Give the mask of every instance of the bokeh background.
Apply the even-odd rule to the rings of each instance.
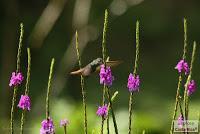
[[[76,76],[70,76],[68,72],[78,68],[74,40],[74,34],[77,28],[80,40],[79,40],[82,62],[85,65],[93,59],[101,56],[101,47],[104,12],[106,8],[109,10],[109,25],[107,37],[107,49],[111,59],[117,59],[125,61],[121,65],[113,69],[115,80],[111,89],[113,91],[119,91],[119,95],[114,103],[120,134],[126,134],[128,126],[128,104],[129,94],[126,87],[128,74],[133,70],[133,66],[135,54],[135,26],[136,20],[140,20],[140,48],[139,73],[141,77],[141,85],[140,92],[134,95],[133,116],[133,121],[134,133],[141,133],[144,128],[147,133],[156,134],[163,134],[169,132],[173,109],[178,78],[178,73],[174,68],[178,60],[181,58],[183,46],[183,19],[185,16],[188,20],[188,45],[187,60],[190,61],[193,40],[197,40],[197,50],[194,68],[193,77],[199,85],[200,47],[199,48],[200,22],[200,0],[134,0],[76,0],[28,0],[19,0],[15,1],[11,0],[0,0],[0,7],[0,66],[0,133],[5,134],[9,133],[9,125],[12,90],[8,85],[11,73],[16,67],[16,56],[18,44],[19,32],[19,25],[22,21],[25,26],[25,33],[23,43],[22,63],[23,73],[26,74],[27,61],[26,47],[30,47],[32,55],[32,67],[30,89],[30,94],[32,101],[32,110],[26,115],[25,134],[34,134],[39,133],[40,125],[41,121],[45,118],[45,101],[49,67],[51,59],[54,56],[56,60],[50,104],[51,114],[56,127],[56,133],[61,134],[63,129],[59,127],[59,120],[65,118],[71,120],[68,129],[69,134],[83,134],[83,118],[80,85],[80,78]],[[89,133],[98,133],[100,127],[101,119],[95,115],[97,107],[100,103],[102,86],[99,83],[99,79],[98,74],[95,74],[86,79],[87,101],[88,107]],[[198,90],[191,96],[190,113],[190,119],[197,119],[200,108],[199,103],[200,90]],[[21,110],[16,108],[15,125],[15,129],[19,132]],[[18,93],[17,102],[20,96],[24,91],[24,86],[21,86]]]

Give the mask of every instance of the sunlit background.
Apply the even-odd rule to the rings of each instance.
[[[107,39],[107,50],[111,59],[118,60],[123,60],[123,64],[113,69],[115,80],[111,90],[120,92],[114,104],[120,134],[126,134],[128,129],[128,105],[129,93],[126,87],[128,74],[133,71],[133,66],[135,54],[135,26],[136,20],[140,20],[140,39],[141,47],[140,49],[139,72],[141,79],[141,85],[140,92],[134,95],[133,114],[133,133],[141,133],[145,129],[147,133],[156,134],[163,134],[169,132],[175,98],[178,77],[178,73],[174,68],[178,60],[181,58],[183,46],[183,19],[185,16],[188,20],[188,47],[187,60],[190,61],[193,40],[197,40],[197,52],[194,67],[193,77],[199,84],[200,76],[199,72],[200,62],[200,49],[199,45],[200,41],[200,19],[199,15],[200,11],[200,0],[194,0],[124,0],[49,0],[51,1],[43,0],[0,0],[0,7],[0,66],[0,133],[5,134],[9,133],[9,127],[12,90],[8,85],[11,73],[16,67],[16,58],[19,34],[19,26],[20,22],[24,22],[25,32],[23,43],[22,63],[23,73],[26,74],[27,61],[26,47],[30,46],[32,55],[32,64],[30,90],[31,101],[32,101],[31,111],[27,113],[25,125],[25,134],[39,134],[40,124],[45,117],[45,101],[47,84],[50,62],[53,56],[56,60],[50,103],[50,114],[54,121],[57,134],[63,134],[63,128],[58,127],[60,119],[67,118],[70,122],[68,129],[69,134],[83,134],[83,113],[81,97],[80,78],[76,76],[70,76],[69,72],[78,68],[75,48],[74,35],[76,30],[78,30],[79,36],[79,42],[83,66],[95,58],[101,57],[101,47],[104,11],[107,8],[109,12],[109,19]],[[86,79],[87,100],[88,108],[88,121],[89,133],[99,134],[101,119],[96,116],[96,110],[101,101],[102,87],[99,83],[99,79],[98,74],[95,74]],[[197,119],[200,108],[200,92],[198,89],[190,98],[190,119]],[[16,107],[15,126],[15,130],[19,132],[21,114],[21,110]],[[20,94],[24,93],[24,85],[19,90],[17,100],[18,103]],[[110,119],[111,129],[113,129],[112,121]]]

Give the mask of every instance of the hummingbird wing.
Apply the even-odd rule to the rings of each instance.
[[[113,67],[117,66],[123,62],[124,61],[117,60],[115,61],[106,61],[106,66]],[[96,71],[100,71],[100,66],[98,66],[96,70]]]

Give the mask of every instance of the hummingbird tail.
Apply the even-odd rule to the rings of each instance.
[[[71,75],[81,75],[82,73],[82,69],[78,69],[80,70],[70,72]]]

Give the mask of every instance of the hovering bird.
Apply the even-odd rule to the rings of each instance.
[[[102,58],[98,58],[94,60],[84,67],[78,70],[74,71],[69,74],[73,75],[77,75],[88,76],[95,72],[99,71],[100,69],[100,65],[104,64],[103,63],[103,59]],[[110,66],[111,67],[116,66],[120,64],[121,64],[122,61],[109,61],[109,56],[106,61],[106,66]]]

